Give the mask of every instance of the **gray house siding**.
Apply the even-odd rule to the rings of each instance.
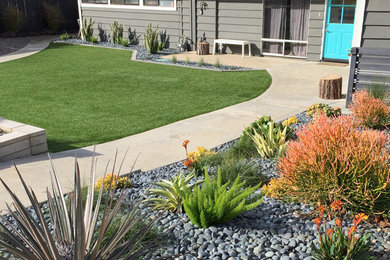
[[[255,55],[260,55],[262,31],[263,0],[243,0],[239,2],[232,0],[206,0],[207,7],[202,16],[200,12],[201,1],[196,1],[196,11],[191,12],[191,0],[177,0],[177,11],[160,11],[136,9],[111,8],[97,7],[83,7],[82,12],[83,18],[91,18],[95,21],[94,30],[95,36],[99,38],[99,34],[103,31],[109,36],[111,34],[110,29],[110,25],[116,20],[124,26],[124,37],[128,37],[129,31],[139,36],[139,44],[143,44],[143,35],[147,25],[151,22],[154,27],[159,25],[159,32],[165,32],[169,38],[170,47],[175,47],[179,41],[179,37],[183,35],[190,37],[194,42],[198,41],[204,34],[212,50],[214,38],[229,38],[241,40],[248,40],[252,42],[252,50]],[[232,46],[226,51],[231,52],[236,51],[241,53],[241,49],[236,49]],[[195,24],[191,29],[191,19],[195,20]]]
[[[212,48],[212,45],[214,40],[216,36],[216,1],[203,1],[207,4],[207,8],[203,13],[203,15],[200,14],[201,3],[202,1],[196,1],[197,13],[196,20],[197,18],[196,24],[197,22],[196,38],[198,39],[193,39],[194,41],[198,41],[203,35],[204,34],[206,38],[206,39],[210,44],[210,48]]]
[[[95,36],[99,36],[99,28],[110,34],[110,26],[116,19],[125,26],[125,37],[129,30],[139,36],[139,44],[143,44],[143,34],[147,25],[151,22],[155,26],[159,25],[159,32],[165,32],[169,38],[170,47],[176,47],[180,36],[186,35],[196,43],[204,34],[211,47],[215,38],[226,38],[251,41],[253,54],[257,55],[261,54],[261,41],[263,34],[263,14],[264,0],[181,0],[177,0],[177,10],[171,11],[133,9],[94,7],[82,7],[83,18],[92,18],[95,22]],[[366,8],[362,38],[362,47],[390,47],[390,0],[366,0]],[[320,61],[322,57],[324,37],[324,29],[326,14],[326,6],[327,0],[311,0],[310,13],[307,60]],[[226,52],[241,52],[240,47],[228,46]],[[207,4],[207,8],[202,14],[200,9],[202,1]]]
[[[326,0],[311,0],[310,9],[309,33],[308,36],[308,46],[307,59],[311,61],[319,61],[323,58],[321,56],[323,45],[324,21],[326,14]]]
[[[367,0],[366,4],[366,8],[365,17],[363,28],[362,41],[361,43],[362,47],[390,48],[390,0]]]
[[[95,37],[99,37],[100,30],[104,30],[106,34],[111,35],[110,26],[116,20],[124,26],[124,37],[128,36],[130,31],[139,37],[139,44],[143,44],[143,35],[148,24],[152,23],[153,27],[159,26],[159,31],[166,34],[169,38],[169,42],[170,47],[176,47],[176,45],[179,41],[179,37],[183,35],[189,35],[190,29],[190,0],[181,0],[183,1],[178,1],[177,6],[178,7],[176,11],[165,11],[133,9],[113,8],[91,7],[83,7],[82,12],[83,18],[91,18],[95,21],[94,30]]]
[[[246,40],[252,42],[252,53],[255,55],[260,55],[261,51],[261,40],[263,33],[263,0],[245,0],[241,1],[229,0],[218,1],[218,24],[217,22],[218,30],[218,38],[224,38],[240,40]],[[230,46],[230,51],[241,53],[241,47],[237,46]]]

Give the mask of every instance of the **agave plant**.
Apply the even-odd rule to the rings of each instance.
[[[275,124],[273,119],[269,125],[268,131],[265,131],[259,124],[258,127],[260,133],[256,130],[255,126],[251,126],[249,129],[245,130],[248,136],[251,138],[255,145],[257,150],[261,157],[266,158],[273,158],[281,156],[284,152],[287,146],[287,141],[286,143],[287,136],[287,132],[288,126],[285,126],[283,130],[279,126],[275,135],[274,130]]]
[[[47,188],[47,193],[49,209],[49,219],[52,225],[52,230],[50,229],[33,190],[28,188],[16,166],[15,167],[35,214],[31,214],[28,210],[1,178],[0,180],[12,198],[15,212],[11,211],[11,205],[6,205],[16,225],[11,224],[5,217],[1,216],[0,246],[18,258],[32,260],[58,260],[111,259],[137,259],[156,245],[153,241],[140,245],[145,234],[152,228],[155,220],[151,221],[138,231],[127,241],[123,242],[123,237],[146,216],[140,215],[136,205],[126,214],[121,224],[116,229],[111,237],[106,237],[107,231],[119,211],[125,195],[124,190],[116,200],[112,190],[104,191],[103,185],[100,189],[96,205],[93,209],[94,187],[96,168],[96,161],[93,157],[89,183],[88,194],[84,206],[82,201],[81,190],[80,172],[77,160],[75,161],[74,178],[74,190],[70,195],[70,202],[68,207],[55,169],[52,163],[51,178],[52,182],[51,189]],[[102,193],[107,191],[107,199],[104,205],[101,205]],[[101,214],[99,212],[100,206],[104,206]]]
[[[183,178],[183,173],[181,172],[175,177],[170,180],[163,180],[154,184],[161,188],[151,188],[148,193],[153,196],[160,196],[144,200],[155,210],[168,210],[172,212],[177,212],[181,213],[183,210],[183,204],[182,200],[184,189],[192,190],[193,187],[203,182],[204,181],[198,181],[191,184],[188,184],[192,178],[196,175],[194,171],[187,176],[188,177]]]

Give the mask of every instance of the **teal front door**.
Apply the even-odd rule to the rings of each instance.
[[[352,46],[352,42],[354,25],[356,4],[356,0],[328,0],[328,7],[326,20],[326,24],[324,46],[323,57],[327,59],[348,60],[348,53]]]

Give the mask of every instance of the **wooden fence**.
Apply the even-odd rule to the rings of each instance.
[[[20,31],[25,33],[32,32],[40,32],[47,28],[44,18],[42,14],[42,3],[45,2],[51,5],[54,4],[59,3],[60,8],[63,19],[61,26],[61,30],[77,30],[78,26],[77,21],[78,17],[78,13],[77,0],[0,0],[0,18],[3,11],[7,6],[11,6],[16,8],[22,12],[23,16],[23,20]],[[1,24],[1,18],[0,20],[0,32],[4,31]]]

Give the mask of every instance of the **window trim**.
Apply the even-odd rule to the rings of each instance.
[[[307,54],[306,52],[306,56],[302,56],[286,55],[285,52],[285,44],[287,43],[291,43],[306,44],[306,45],[308,49],[308,41],[293,40],[281,39],[266,38],[262,38],[261,41],[261,47],[263,51],[263,45],[265,42],[274,43],[281,43],[283,47],[282,52],[281,54],[277,53],[262,52],[263,55],[266,56],[274,56],[285,57],[296,58],[305,59],[307,58]]]
[[[170,11],[176,11],[177,9],[177,0],[172,0],[174,1],[174,5],[175,6],[171,7],[154,6],[144,5],[144,0],[139,0],[139,5],[125,5],[111,4],[111,0],[108,0],[108,3],[106,4],[85,3],[82,3],[82,0],[81,0],[81,7],[84,8],[96,8],[117,9],[123,9],[144,10],[149,10]]]

